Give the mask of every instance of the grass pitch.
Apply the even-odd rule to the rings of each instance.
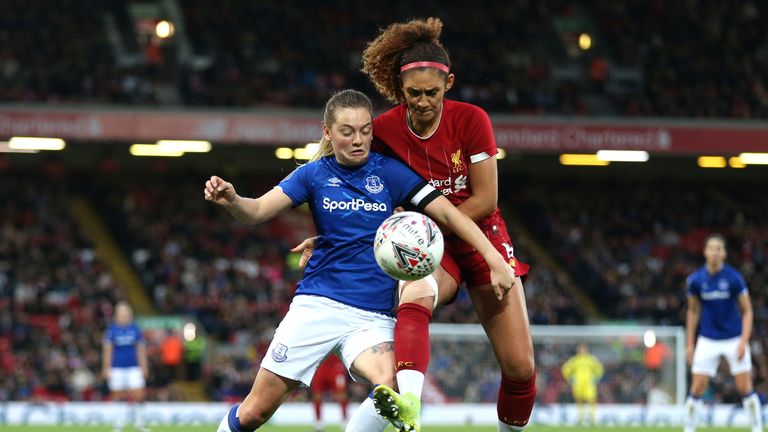
[[[535,426],[524,429],[528,432],[681,432],[683,427],[569,427],[561,426],[555,427]],[[12,426],[0,425],[0,431],[7,432],[111,432],[113,428],[105,426]],[[452,427],[423,427],[423,432],[497,432],[496,427],[464,426],[456,426]],[[208,426],[154,426],[150,428],[151,432],[215,432],[216,425]],[[312,432],[315,430],[310,426],[264,426],[257,431],[262,432]],[[722,428],[698,428],[696,432],[749,432],[749,428],[736,428],[732,429]],[[327,426],[324,432],[339,432],[343,430],[337,426]],[[124,428],[124,432],[136,432],[132,427]],[[394,432],[394,428],[388,428],[386,432]]]

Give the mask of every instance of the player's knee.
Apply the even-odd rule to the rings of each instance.
[[[532,353],[530,355],[520,355],[519,353],[501,361],[500,362],[500,368],[503,375],[509,379],[522,382],[530,380],[534,373],[535,369],[535,365]]]
[[[400,288],[400,305],[407,303],[415,303],[432,310],[434,309],[438,292],[438,287],[437,282],[434,277],[430,275],[425,278],[416,281],[402,282]]]

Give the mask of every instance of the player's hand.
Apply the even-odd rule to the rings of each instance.
[[[737,360],[741,360],[744,358],[746,351],[746,344],[745,342],[740,340],[738,346],[737,345],[736,356]]]
[[[502,300],[503,296],[513,288],[516,282],[515,270],[508,264],[499,253],[496,258],[489,265],[491,272],[491,284],[498,300]]]
[[[207,200],[223,206],[227,205],[234,201],[237,196],[234,186],[217,176],[213,176],[205,183],[204,194],[204,198]]]
[[[303,270],[305,268],[308,261],[311,257],[317,241],[318,237],[314,236],[306,239],[296,246],[290,249],[291,252],[301,252],[302,254],[300,258],[299,265],[299,269]]]
[[[149,377],[149,373],[148,368],[142,368],[142,374],[145,380],[147,380]]]
[[[102,377],[107,381],[109,380],[111,373],[111,369],[107,368],[106,368],[102,370]]]
[[[686,360],[688,367],[692,366],[692,362],[694,350],[694,346],[692,345],[686,345]]]
[[[402,206],[398,206],[394,208],[393,213],[397,213],[404,212],[405,210]]]

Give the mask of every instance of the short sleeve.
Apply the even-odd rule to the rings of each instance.
[[[143,333],[139,327],[137,326],[139,325],[134,325],[134,330],[136,334],[136,342],[139,343],[144,342],[144,338]]]
[[[472,106],[473,109],[468,112],[467,121],[465,124],[469,131],[466,153],[469,157],[470,163],[477,163],[487,159],[497,154],[498,152],[493,133],[491,122],[486,112],[478,107]]]
[[[103,341],[105,343],[112,343],[113,339],[114,336],[112,327],[111,326],[106,329],[106,330],[104,334]]]
[[[732,293],[734,296],[738,296],[748,292],[747,284],[746,284],[745,280],[741,274],[734,272],[734,276],[731,285]]]
[[[690,275],[686,280],[686,291],[688,296],[699,296],[700,294],[700,290],[698,289],[698,285],[695,281],[693,275]]]
[[[294,207],[302,204],[308,201],[309,199],[311,188],[311,171],[313,171],[312,166],[318,162],[312,162],[298,167],[284,178],[276,187],[281,189],[292,201]]]

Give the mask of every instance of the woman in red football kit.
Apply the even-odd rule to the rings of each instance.
[[[497,404],[500,431],[519,430],[528,423],[536,394],[534,357],[521,276],[527,274],[528,266],[515,260],[511,240],[497,206],[498,190],[496,155],[497,149],[488,115],[480,107],[444,98],[456,78],[450,70],[451,63],[448,54],[439,41],[442,25],[438,18],[394,24],[385,29],[368,46],[363,54],[363,70],[382,95],[397,105],[374,120],[374,139],[380,151],[397,156],[444,194],[455,205],[475,222],[516,270],[516,285],[500,299],[491,286],[488,267],[472,247],[449,233],[446,237],[446,252],[440,268],[433,275],[437,282],[439,302],[444,303],[453,299],[461,282],[465,281],[477,314],[493,347],[502,375]],[[428,324],[433,310],[433,298],[418,296],[427,290],[417,289],[409,296],[407,284],[402,290],[395,331],[395,358],[398,371],[426,372],[429,356]],[[397,377],[400,391],[404,395],[411,386]]]
[[[363,70],[382,95],[397,105],[374,120],[374,150],[398,157],[438,189],[455,205],[475,222],[513,267],[518,277],[511,291],[504,293],[495,291],[490,284],[488,267],[472,247],[446,231],[446,248],[441,267],[428,279],[402,284],[395,331],[395,354],[399,394],[384,386],[377,387],[374,399],[382,415],[389,418],[399,430],[419,430],[420,395],[430,356],[428,326],[435,304],[451,302],[463,280],[466,284],[477,314],[491,343],[501,369],[501,381],[497,404],[500,431],[521,430],[528,422],[536,396],[534,356],[521,277],[527,274],[528,266],[515,260],[511,241],[497,206],[498,189],[496,156],[497,150],[489,117],[480,107],[444,98],[445,94],[453,86],[455,77],[450,71],[450,58],[438,39],[443,25],[438,18],[394,24],[385,29],[368,46],[363,54]],[[294,249],[302,250],[307,242]]]

